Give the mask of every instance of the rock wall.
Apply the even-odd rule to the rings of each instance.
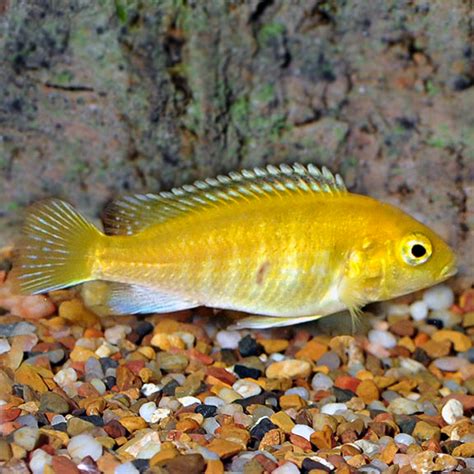
[[[312,162],[342,173],[350,189],[397,204],[436,229],[457,249],[462,261],[462,275],[472,282],[474,274],[474,46],[472,2],[460,0],[291,0],[207,0],[2,0],[0,8],[0,242],[7,245],[16,234],[24,206],[50,194],[66,198],[92,216],[98,216],[105,203],[118,194],[144,190],[155,191],[243,167],[282,162]]]

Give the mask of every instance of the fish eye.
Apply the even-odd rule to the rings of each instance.
[[[402,240],[401,251],[403,259],[406,263],[412,266],[416,266],[425,263],[431,257],[432,251],[432,245],[429,239],[424,235],[420,233],[413,233],[408,235]]]

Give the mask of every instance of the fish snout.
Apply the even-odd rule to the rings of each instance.
[[[440,273],[440,276],[443,280],[455,275],[458,271],[456,259],[453,259],[452,261],[445,265],[442,269]]]

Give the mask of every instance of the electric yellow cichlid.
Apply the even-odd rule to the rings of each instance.
[[[233,173],[158,194],[142,194],[122,198],[110,206],[105,215],[105,234],[97,229],[65,202],[54,199],[34,205],[24,224],[25,239],[15,269],[22,291],[32,293],[39,293],[93,280],[113,281],[108,307],[116,314],[170,312],[203,305],[246,312],[256,315],[240,321],[240,327],[269,327],[289,325],[316,319],[348,308],[355,315],[363,305],[405,294],[445,280],[456,272],[456,259],[448,245],[430,229],[395,207],[364,196],[348,193],[340,176],[313,167],[296,164]]]

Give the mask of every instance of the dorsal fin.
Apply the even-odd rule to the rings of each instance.
[[[232,172],[227,176],[220,176],[196,182],[192,185],[185,185],[180,188],[175,188],[168,192],[163,192],[156,194],[139,194],[126,196],[112,203],[106,210],[104,214],[104,224],[106,233],[110,235],[132,235],[152,225],[159,223],[186,213],[198,212],[206,208],[225,205],[240,200],[247,200],[291,193],[321,193],[341,194],[347,191],[342,179],[339,175],[334,175],[324,166],[321,171],[313,165],[304,166],[300,164],[289,165],[283,164],[279,166],[268,165],[265,169],[259,168],[237,172]]]

